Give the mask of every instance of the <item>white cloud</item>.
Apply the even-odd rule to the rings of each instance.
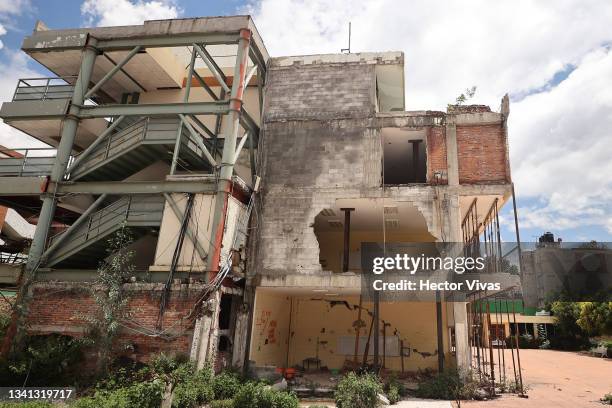
[[[26,8],[30,8],[31,6],[30,0],[0,0],[0,14],[11,15],[20,15]]]
[[[12,97],[19,78],[38,77],[41,75],[27,67],[27,56],[20,51],[12,51],[8,49],[4,50],[6,62],[0,62],[0,70],[3,74],[0,77],[0,102],[10,101]],[[47,147],[45,144],[10,126],[0,120],[0,144],[6,147],[12,148],[33,147]]]
[[[405,78],[407,110],[443,109],[464,89],[473,85],[479,87],[473,103],[484,103],[497,110],[503,94],[527,96],[519,102],[512,103],[509,134],[513,175],[519,198],[528,197],[538,204],[520,212],[522,222],[527,226],[565,229],[580,225],[597,225],[612,228],[610,203],[612,198],[612,104],[612,54],[602,45],[612,43],[612,2],[605,0],[564,0],[554,1],[528,0],[501,2],[482,0],[464,2],[416,0],[409,3],[399,0],[338,2],[330,0],[263,0],[253,2],[244,10],[251,14],[272,56],[338,52],[347,45],[348,21],[352,22],[352,52],[398,50],[405,51]],[[546,86],[556,73],[571,65],[577,68],[558,86]]]
[[[2,24],[0,24],[0,36],[2,36],[6,34],[7,32],[6,30]],[[4,48],[4,45],[2,41],[0,39],[0,49]]]
[[[81,7],[81,13],[86,17],[88,25],[103,26],[109,26],[143,24],[141,23],[146,20],[166,19],[178,17],[181,12],[180,8],[171,0],[134,1],[126,0],[85,0]]]
[[[526,226],[568,228],[593,225],[605,226],[612,234],[612,138],[610,134],[612,127],[612,77],[612,51],[604,46],[588,53],[578,62],[578,66],[563,82],[548,91],[530,96],[512,106],[509,128],[513,174],[519,196],[544,197],[542,205],[521,211]]]

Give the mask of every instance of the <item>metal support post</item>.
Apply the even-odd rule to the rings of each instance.
[[[235,155],[237,138],[240,125],[240,119],[244,89],[244,83],[248,59],[251,36],[250,30],[242,29],[238,45],[234,75],[230,97],[230,110],[228,116],[228,131],[224,143],[220,168],[219,177],[212,228],[212,239],[210,244],[208,270],[214,272],[218,271],[227,206],[232,184],[232,178],[234,167],[232,163]]]
[[[85,93],[90,81],[93,68],[98,51],[96,47],[97,41],[94,37],[88,36],[86,44],[83,49],[80,70],[76,80],[69,110],[63,122],[61,137],[57,150],[56,158],[53,164],[50,180],[56,183],[61,181],[64,177],[74,143],[79,122],[79,106],[83,104]],[[18,329],[20,325],[20,320],[25,317],[27,306],[27,295],[44,251],[47,238],[52,222],[56,204],[55,195],[44,194],[38,221],[28,256],[28,261],[25,267],[23,278],[18,297],[21,307],[11,322],[4,339],[0,352],[5,355],[9,352],[14,340],[19,337]]]
[[[50,181],[56,183],[60,182],[63,179],[73,146],[79,122],[79,106],[83,104],[85,91],[89,83],[98,51],[95,47],[97,41],[94,37],[89,37],[88,42],[83,51],[81,66],[79,74],[75,84],[69,112],[63,122],[61,137],[57,150],[56,159],[53,165]],[[46,195],[43,199],[41,211],[29,253],[28,262],[26,266],[26,274],[31,274],[37,267],[44,249],[47,237],[51,224],[56,202],[53,196]]]
[[[437,333],[437,338],[438,360],[438,372],[441,373],[444,371],[444,361],[445,359],[443,345],[443,333],[442,308],[441,295],[440,291],[436,291],[436,311]]]
[[[129,62],[132,57],[139,52],[143,48],[139,45],[133,48],[124,58],[123,60],[118,63],[101,79],[85,94],[84,99],[88,99],[92,96],[112,77],[128,62]]]
[[[350,233],[351,211],[355,211],[355,208],[340,208],[345,213],[344,228],[344,236],[343,259],[343,267],[342,272],[348,272],[349,268],[349,263],[350,241]]]

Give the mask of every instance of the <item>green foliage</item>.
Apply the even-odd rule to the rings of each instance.
[[[577,322],[580,316],[581,309],[579,303],[563,301],[555,301],[550,305],[550,309],[555,318],[555,335],[550,338],[551,348],[565,350],[577,350],[587,347],[589,343],[587,334],[582,329]]]
[[[161,404],[165,384],[162,380],[158,379],[157,380],[140,383],[135,383],[130,386],[109,391],[97,391],[93,397],[80,398],[70,405],[71,408],[158,408]]]
[[[220,400],[229,399],[236,395],[241,385],[238,376],[232,373],[228,372],[224,372],[215,376],[213,379],[214,399]]]
[[[27,402],[0,402],[0,408],[52,408],[53,406],[51,403],[42,401],[29,401]]]
[[[26,386],[54,386],[73,385],[78,377],[75,368],[76,364],[82,360],[81,342],[77,339],[57,334],[26,337],[24,347],[20,352],[13,354],[7,359],[0,360],[0,386],[23,386],[27,378]]]
[[[286,392],[278,391],[272,389],[262,383],[248,382],[242,386],[234,397],[233,404],[233,408],[297,408],[299,405],[299,400],[295,394]]]
[[[601,402],[608,405],[612,405],[612,393],[608,393],[610,394],[606,394],[602,399],[601,397]]]
[[[589,336],[596,336],[606,334],[612,334],[612,302],[580,302],[579,305],[580,309],[579,316],[576,322],[579,327]]]
[[[462,378],[456,370],[447,370],[419,384],[416,392],[416,396],[422,398],[453,400],[464,400],[473,398],[479,385],[468,376]]]
[[[383,387],[381,381],[376,375],[367,373],[362,375],[358,375],[354,372],[350,372],[339,381],[335,395],[335,401],[338,408],[374,408],[379,406],[378,394],[383,393]]]
[[[529,334],[523,334],[518,336],[518,344],[520,349],[537,349],[541,347],[543,343],[543,339],[539,338],[535,338],[535,337]],[[506,347],[515,347],[516,340],[515,336],[511,335],[505,339]]]
[[[106,377],[100,380],[96,385],[96,389],[101,390],[112,390],[129,386],[137,382],[145,382],[151,380],[153,376],[153,373],[150,367],[135,361],[127,359],[117,359],[111,366],[111,368]]]
[[[395,404],[401,400],[401,397],[399,389],[396,385],[391,385],[387,393],[387,396],[389,400],[390,404],[394,405]]]
[[[188,356],[181,354],[171,356],[166,354],[162,352],[151,359],[150,367],[155,371],[158,375],[169,374],[176,370],[183,365],[189,361]]]
[[[172,381],[176,385],[173,391],[173,395],[172,406],[178,408],[187,408],[196,407],[204,403],[208,403],[214,399],[214,392],[212,382],[212,372],[209,367],[197,371],[192,363],[184,363],[172,372],[170,376]]]
[[[216,400],[212,401],[209,405],[209,408],[232,408],[234,407],[232,399],[226,399],[222,400]]]
[[[387,397],[391,404],[395,404],[401,400],[401,396],[405,394],[405,388],[404,384],[399,381],[395,375],[392,375],[389,379],[386,389],[387,393]]]
[[[99,372],[104,373],[108,371],[114,341],[120,329],[120,321],[129,317],[129,313],[126,307],[128,299],[123,289],[123,283],[134,274],[133,258],[134,254],[133,250],[128,249],[133,240],[131,232],[124,224],[120,230],[107,240],[107,251],[110,255],[108,260],[102,262],[98,268],[98,277],[91,291],[100,311],[94,318],[89,317],[91,328],[90,338],[98,347],[99,354],[98,365]]]
[[[4,338],[7,329],[10,324],[11,318],[11,317],[10,313],[6,313],[2,312],[1,314],[0,312],[0,340]]]

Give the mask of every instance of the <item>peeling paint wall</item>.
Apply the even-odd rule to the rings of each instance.
[[[341,296],[329,298],[322,296],[286,296],[264,291],[258,291],[254,330],[252,340],[251,358],[257,366],[270,365],[284,368],[287,361],[289,366],[304,366],[304,359],[315,358],[321,359],[321,365],[330,368],[341,368],[347,360],[353,361],[355,330],[352,324],[358,319],[358,311],[354,306],[359,304],[358,296]],[[437,353],[436,309],[434,302],[408,302],[386,303],[382,302],[380,312],[381,318],[391,324],[387,329],[388,345],[401,338],[405,348],[404,367],[406,371],[414,371],[428,368],[437,369]],[[449,352],[449,343],[447,325],[447,308],[443,308],[444,347],[447,364],[452,364],[452,358]],[[386,367],[397,371],[401,370],[401,357],[396,355],[386,357]],[[364,311],[361,318],[368,326],[360,330],[360,337],[366,337],[372,318]],[[359,361],[362,361],[365,341],[360,341],[360,350]],[[351,345],[349,354],[342,354],[346,347],[342,347],[341,343]],[[372,305],[364,302],[363,307],[372,310]],[[270,327],[269,321],[275,321],[274,330]],[[370,344],[370,360],[373,353],[373,344]],[[401,334],[397,337],[393,336],[395,329]],[[273,336],[275,342],[269,342],[269,336]],[[382,359],[383,350],[381,345],[380,354]],[[343,303],[345,300],[351,309]],[[291,335],[287,344],[289,331]]]

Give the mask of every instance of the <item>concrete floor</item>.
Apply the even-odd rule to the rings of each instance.
[[[573,352],[567,352],[548,350],[520,350],[521,362],[524,383],[527,387],[528,398],[524,399],[514,395],[507,395],[491,401],[476,401],[462,402],[460,407],[477,408],[540,408],[553,407],[557,408],[596,407],[600,408],[604,406],[598,401],[607,393],[612,393],[612,360],[589,356]]]

